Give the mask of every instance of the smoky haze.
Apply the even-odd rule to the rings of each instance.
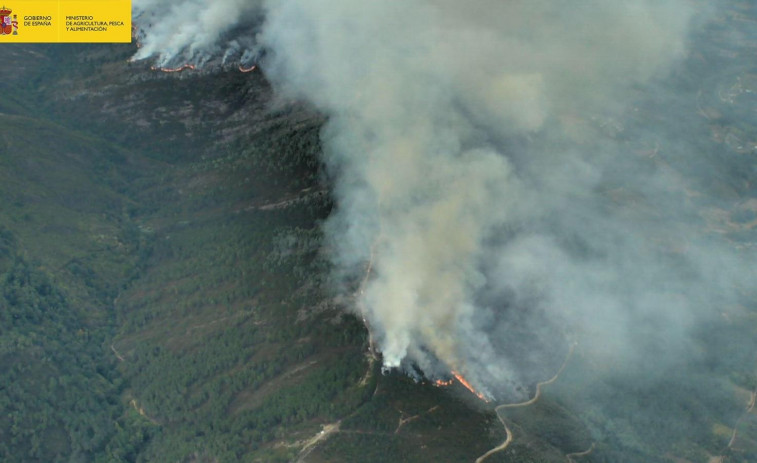
[[[621,445],[633,449],[648,437],[645,423],[690,422],[699,418],[681,414],[692,407],[665,394],[662,417],[663,390],[681,390],[708,405],[730,401],[712,391],[729,387],[715,375],[754,369],[754,336],[738,326],[756,282],[750,239],[733,239],[731,212],[743,206],[755,173],[747,161],[711,141],[708,115],[701,110],[712,90],[696,63],[708,61],[706,23],[723,15],[719,8],[682,0],[652,1],[590,0],[578,2],[478,0],[470,3],[448,0],[361,2],[342,0],[282,0],[262,2],[222,1],[214,3],[213,24],[197,33],[167,25],[148,29],[137,57],[203,59],[243,43],[230,34],[260,13],[266,18],[248,53],[266,52],[261,65],[280,95],[310,102],[330,118],[322,130],[325,162],[334,181],[337,208],[324,227],[339,290],[354,292],[371,267],[354,308],[370,325],[385,366],[444,379],[455,369],[491,399],[513,401],[529,398],[535,383],[551,376],[561,365],[570,344],[577,343],[573,382],[584,386],[556,388],[555,393],[593,415],[592,437],[600,439],[615,428]],[[192,10],[192,2],[140,1],[141,14],[160,17]],[[735,31],[726,40],[736,44],[753,39]],[[719,418],[733,425],[735,404]]]
[[[137,60],[156,56],[159,66],[174,64],[176,59],[198,65],[204,64],[212,58],[236,58],[244,62],[252,58],[250,53],[255,43],[252,33],[249,33],[249,26],[255,24],[261,10],[262,0],[227,0],[208,2],[197,0],[174,1],[158,0],[134,0],[133,5],[134,22],[139,26],[139,36],[140,48],[133,58]]]

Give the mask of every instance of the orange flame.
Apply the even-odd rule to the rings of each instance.
[[[441,387],[450,386],[453,382],[453,380],[451,379],[446,381],[438,379],[433,382],[433,385],[437,387]]]
[[[188,69],[191,70],[195,70],[196,68],[194,65],[190,64],[184,64],[184,65],[174,68],[169,68],[152,66],[150,70],[155,70],[163,72],[168,73],[180,72]]]
[[[136,24],[132,24],[131,31],[131,39],[135,41],[137,48],[141,48],[142,45],[138,39],[138,29]]]
[[[239,71],[243,73],[246,73],[251,72],[256,69],[256,65],[252,65],[252,66],[248,68],[244,68],[240,63],[239,67]]]
[[[475,395],[481,400],[488,403],[489,399],[482,393],[478,392],[461,374],[453,370],[451,372],[454,377],[466,388]]]

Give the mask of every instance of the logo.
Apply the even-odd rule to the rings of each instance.
[[[3,6],[0,10],[0,35],[18,35],[18,24],[17,15],[13,14],[11,17],[12,11],[10,8]]]

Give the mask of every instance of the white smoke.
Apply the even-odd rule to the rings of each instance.
[[[635,114],[632,107],[658,90],[686,56],[689,23],[695,12],[692,2],[683,0],[590,0],[570,3],[541,0],[435,0],[363,2],[332,0],[220,1],[209,4],[141,0],[135,4],[147,34],[137,57],[158,56],[160,60],[211,55],[248,42],[233,41],[225,34],[252,23],[261,7],[266,20],[253,48],[267,50],[263,68],[280,94],[309,101],[330,117],[322,133],[327,165],[336,180],[337,210],[325,226],[337,269],[344,282],[361,280],[370,261],[372,270],[356,309],[368,318],[387,366],[415,363],[430,376],[460,369],[480,388],[494,392],[530,382],[561,357],[569,338],[578,340],[596,361],[635,363],[651,357],[660,369],[692,357],[693,333],[756,282],[749,258],[709,231],[699,212],[709,193],[695,180],[686,178],[654,155],[680,160],[697,159],[697,174],[705,175],[712,167],[684,141],[698,127],[679,128],[680,113]]]
[[[202,63],[215,54],[246,51],[239,49],[244,45],[253,46],[252,31],[240,34],[227,40],[223,40],[226,35],[235,28],[253,21],[261,6],[261,0],[227,0],[208,2],[189,0],[174,2],[163,0],[134,0],[133,5],[134,22],[138,29],[141,46],[134,58],[138,60],[153,57],[158,57],[158,64],[162,66],[179,57],[184,61],[195,63]]]
[[[520,150],[505,147],[507,138],[549,135],[561,141],[566,119],[582,120],[598,113],[611,113],[629,102],[632,87],[664,74],[683,57],[690,7],[683,1],[652,2],[594,1],[568,5],[545,1],[479,1],[472,3],[445,1],[360,3],[338,0],[309,1],[287,0],[267,3],[267,21],[261,40],[273,55],[266,70],[285,93],[312,101],[331,118],[324,132],[328,163],[337,173],[338,210],[327,227],[338,251],[338,268],[360,273],[373,258],[373,274],[360,304],[377,333],[386,366],[398,366],[406,357],[424,367],[439,359],[445,367],[495,381],[520,382],[521,373],[495,345],[518,343],[521,334],[498,332],[498,340],[478,325],[485,311],[508,312],[546,310],[570,329],[593,330],[622,349],[628,346],[627,331],[636,321],[631,306],[650,311],[661,310],[656,289],[646,296],[636,292],[653,270],[665,275],[669,270],[653,251],[639,255],[640,246],[652,229],[641,229],[629,221],[603,215],[604,198],[595,198],[605,170],[619,154],[616,146],[587,146],[571,152],[559,142]],[[594,250],[606,254],[601,261],[569,256],[560,241],[573,231]],[[483,288],[509,299],[485,308],[476,301]],[[524,315],[498,313],[495,324]],[[478,387],[497,387],[479,379]],[[664,220],[652,225],[664,230]]]

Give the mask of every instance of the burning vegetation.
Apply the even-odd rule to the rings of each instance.
[[[151,70],[155,71],[159,71],[167,73],[172,73],[181,72],[185,70],[196,70],[196,66],[191,64],[185,64],[180,66],[172,68],[155,66],[151,66]]]
[[[452,374],[453,378],[447,380],[439,379],[434,380],[432,383],[435,387],[448,387],[454,384],[456,380],[464,387],[479,399],[488,404],[491,400],[486,395],[479,391],[475,389],[469,381],[463,376],[458,372],[453,369],[450,373]]]

